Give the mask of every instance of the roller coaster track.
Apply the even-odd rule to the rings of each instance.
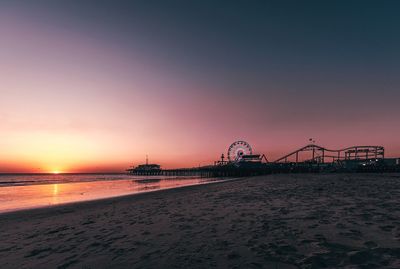
[[[294,163],[305,162],[312,162],[325,163],[325,159],[331,159],[332,162],[342,160],[349,160],[372,159],[384,159],[384,147],[380,146],[354,146],[336,150],[328,149],[318,145],[313,144],[309,144],[274,161],[276,163],[283,162],[288,163],[290,158],[294,158]],[[299,153],[311,151],[312,155],[311,159],[299,161]]]

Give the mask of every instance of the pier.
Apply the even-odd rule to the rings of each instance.
[[[227,154],[227,159],[223,153],[220,160],[215,161],[213,165],[191,168],[169,169],[161,169],[160,165],[148,163],[148,159],[146,157],[146,164],[131,168],[127,170],[128,174],[144,176],[184,176],[189,177],[193,176],[198,177],[234,177],[251,176],[278,173],[307,173],[330,172],[400,172],[400,158],[385,158],[385,150],[383,146],[353,146],[341,149],[330,149],[314,144],[309,144],[279,158],[270,163],[264,154],[254,154],[250,145],[244,141],[235,141],[229,148]]]

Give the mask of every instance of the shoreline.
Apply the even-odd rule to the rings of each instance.
[[[93,176],[97,175],[112,176],[110,175],[119,176],[126,176],[126,178],[102,179],[93,179],[74,181],[48,181],[44,182],[38,181],[29,181],[29,184],[24,184],[28,181],[14,181],[0,182],[0,189],[4,187],[14,187],[35,186],[40,185],[63,184],[83,183],[100,182],[109,181],[132,180],[137,180],[151,178],[155,177],[162,179],[190,179],[203,178],[198,176],[155,176],[157,175],[151,176],[140,176],[125,174],[88,174],[90,173],[84,174],[75,174],[69,173],[71,174],[27,174],[3,175],[6,176],[39,176],[41,175],[54,177],[65,176]]]
[[[9,211],[0,212],[0,221],[4,216],[5,218],[12,217],[18,217],[25,214],[44,213],[48,213],[48,211],[53,210],[56,212],[70,209],[71,208],[77,206],[83,207],[88,206],[95,206],[99,203],[116,203],[120,201],[128,200],[133,199],[137,196],[143,196],[159,192],[166,192],[170,191],[173,192],[174,190],[183,189],[200,186],[214,184],[219,184],[232,181],[246,179],[248,178],[244,177],[242,178],[234,178],[218,180],[207,182],[188,185],[178,186],[169,188],[157,189],[127,194],[123,194],[115,196],[105,197],[80,201],[69,202],[60,204],[40,206],[36,207],[26,208]],[[59,184],[69,184],[71,183],[56,183]],[[70,184],[72,184],[81,182],[74,182]],[[138,200],[142,197],[137,197]]]

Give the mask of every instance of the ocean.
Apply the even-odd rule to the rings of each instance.
[[[192,185],[205,184],[213,182],[220,179],[213,178],[162,176],[136,176],[124,174],[2,174],[0,177],[0,213],[9,212],[18,210],[35,208],[77,202],[107,198],[145,192],[174,188]]]

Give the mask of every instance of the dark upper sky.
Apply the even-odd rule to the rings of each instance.
[[[96,43],[123,57],[125,64],[142,63],[135,68],[152,70],[149,80],[156,80],[163,84],[163,76],[173,78],[168,87],[142,88],[144,95],[151,92],[162,97],[179,99],[169,103],[175,108],[167,109],[169,117],[177,119],[173,129],[188,127],[183,123],[189,119],[215,131],[212,137],[222,137],[222,131],[230,134],[227,140],[247,135],[261,145],[269,133],[274,141],[282,132],[299,134],[296,144],[300,144],[309,136],[317,136],[324,142],[332,146],[355,143],[359,135],[367,133],[373,138],[361,140],[373,144],[386,143],[400,151],[400,146],[392,133],[400,130],[394,126],[399,113],[400,86],[400,1],[8,1],[4,1],[0,6],[4,14],[17,23],[19,18],[35,23],[36,27],[61,32],[63,36],[74,36],[68,40],[85,40],[91,44]],[[115,89],[102,92],[106,97],[109,93],[125,95],[130,89]],[[224,116],[209,115],[203,111],[221,112]],[[188,108],[195,111],[183,117]],[[109,66],[116,73],[120,69]],[[158,100],[158,106],[162,106],[163,101]],[[187,104],[181,107],[179,100]],[[226,129],[220,127],[223,121]],[[274,143],[266,143],[269,148]]]
[[[400,61],[399,47],[400,43],[400,3],[396,1],[63,1],[43,1],[35,2],[27,1],[21,5],[50,25],[57,21],[57,27],[63,27],[72,31],[79,31],[88,36],[102,41],[106,40],[123,50],[140,51],[171,69],[179,75],[183,75],[195,80],[211,82],[220,89],[244,96],[250,92],[265,92],[264,84],[273,84],[290,95],[294,92],[301,92],[305,98],[323,99],[322,91],[332,96],[332,90],[336,91],[341,98],[345,96],[353,101],[362,100],[369,102],[377,97],[373,92],[380,91],[390,94],[396,94],[397,74]]]

